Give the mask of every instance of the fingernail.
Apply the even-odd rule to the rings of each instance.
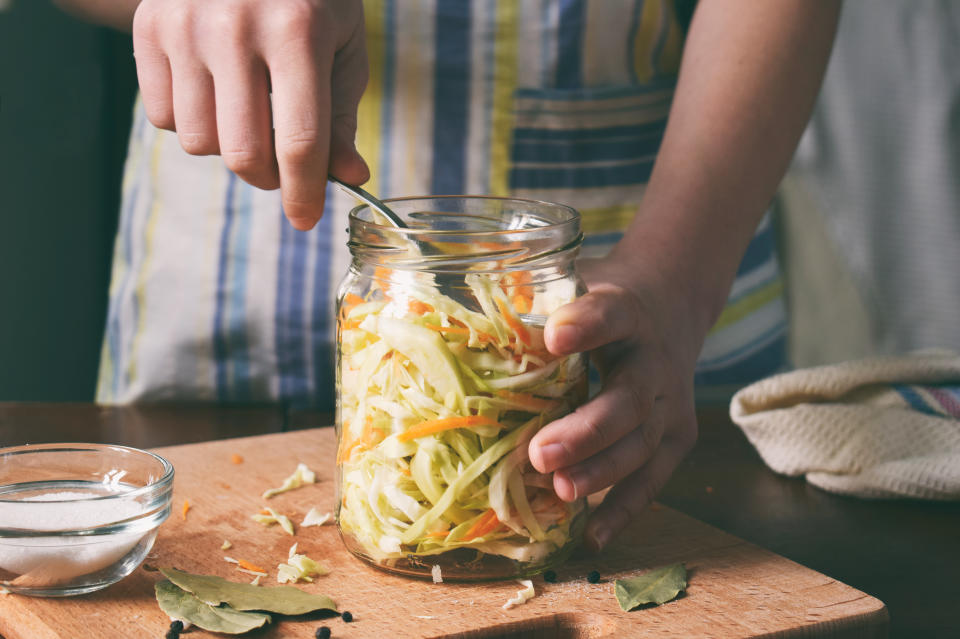
[[[558,443],[550,443],[540,447],[540,455],[544,468],[544,472],[550,472],[564,465],[565,449],[563,445]]]
[[[554,489],[558,496],[565,501],[575,501],[578,497],[578,491],[576,483],[567,470],[562,470],[554,473]],[[573,493],[569,500],[563,497],[561,493],[567,494]]]
[[[554,348],[563,352],[575,350],[580,338],[580,329],[576,326],[572,324],[562,324],[552,329]]]
[[[569,469],[564,472],[566,478],[572,486],[573,494],[573,500],[580,498],[580,491],[578,486],[580,477],[578,470]]]
[[[303,231],[311,230],[316,224],[318,220],[308,217],[289,217],[289,222],[295,229]]]

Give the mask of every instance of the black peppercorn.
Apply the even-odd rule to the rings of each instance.
[[[343,621],[348,623],[353,621],[353,617],[351,613],[348,611],[344,611],[341,616]]]
[[[551,583],[555,583],[557,580],[557,575],[555,571],[551,570],[546,570],[543,575],[544,581]]]
[[[179,631],[173,630],[174,629],[170,629],[166,632],[165,637],[165,639],[179,639],[180,635]]]
[[[182,632],[184,628],[184,623],[180,620],[175,620],[171,622],[169,630],[177,632]]]
[[[326,626],[320,626],[315,632],[315,639],[330,639],[332,633],[330,628]]]
[[[598,570],[593,570],[588,574],[587,579],[589,583],[594,584],[599,583],[601,576]]]

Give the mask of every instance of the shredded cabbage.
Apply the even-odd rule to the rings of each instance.
[[[285,479],[283,483],[279,488],[269,489],[262,494],[262,499],[268,499],[276,495],[296,489],[307,483],[315,483],[316,479],[316,474],[303,463],[299,463],[293,473]]]
[[[523,587],[524,588],[518,591],[515,597],[509,599],[502,607],[503,609],[507,610],[524,603],[536,595],[532,581],[528,580],[518,580]]]
[[[575,289],[565,281],[539,288],[533,295],[510,282],[510,276],[468,275],[464,279],[481,312],[472,310],[422,280],[390,287],[386,282],[363,300],[341,305],[339,328],[340,442],[338,457],[341,491],[338,519],[342,532],[353,537],[365,554],[377,561],[441,554],[462,547],[526,562],[541,561],[570,542],[572,525],[584,503],[565,503],[555,496],[550,481],[532,470],[526,453],[529,441],[542,426],[572,410],[586,393],[585,362],[581,355],[556,358],[544,348],[542,327],[523,320],[532,308],[544,315],[573,299]]]
[[[305,555],[293,553],[288,559],[286,563],[280,563],[277,567],[277,581],[280,583],[296,583],[300,581],[313,582],[313,577],[328,574],[329,571],[323,566]]]
[[[294,528],[290,519],[286,516],[277,512],[270,508],[265,508],[266,513],[258,513],[251,516],[253,520],[266,526],[274,524],[279,524],[282,529],[289,535],[294,535]]]
[[[301,524],[301,527],[320,526],[327,524],[331,520],[333,516],[331,512],[321,514],[317,508],[312,507],[305,516]]]

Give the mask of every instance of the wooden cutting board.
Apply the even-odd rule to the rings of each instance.
[[[599,556],[579,555],[557,570],[557,584],[534,578],[535,598],[508,611],[501,607],[521,587],[514,581],[479,584],[437,584],[394,576],[369,567],[346,552],[334,526],[298,528],[294,537],[250,520],[266,504],[300,522],[311,506],[326,512],[334,508],[333,466],[335,443],[332,429],[318,429],[157,449],[176,467],[173,514],[162,527],[148,563],[244,581],[251,579],[222,558],[226,554],[270,569],[264,585],[275,585],[276,568],[296,541],[301,552],[331,568],[329,574],[301,588],[330,596],[355,617],[349,625],[340,619],[282,619],[252,636],[274,638],[309,638],[320,625],[330,626],[334,637],[544,637],[886,637],[887,613],[882,601],[670,509],[657,506],[645,513],[620,539]],[[141,638],[160,639],[170,623],[155,602],[153,586],[159,575],[140,569],[119,583],[98,593],[63,599],[30,598],[17,595],[0,596],[0,634],[7,639]],[[687,594],[659,607],[621,612],[613,593],[613,580],[675,562],[684,562],[689,570]],[[317,472],[318,482],[264,501],[259,495],[291,474],[299,461]],[[219,636],[196,629],[183,636],[192,639]],[[599,570],[603,581],[592,585],[585,579],[591,570]],[[181,514],[185,499],[192,505],[185,518]],[[229,551],[220,550],[224,539],[234,544]],[[243,463],[234,463],[233,455],[243,456]]]

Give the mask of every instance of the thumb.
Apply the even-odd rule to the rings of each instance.
[[[642,319],[640,302],[634,294],[619,286],[609,285],[594,290],[553,312],[548,319],[544,334],[545,343],[549,351],[557,356],[596,349],[612,342],[628,338],[635,335]]]

